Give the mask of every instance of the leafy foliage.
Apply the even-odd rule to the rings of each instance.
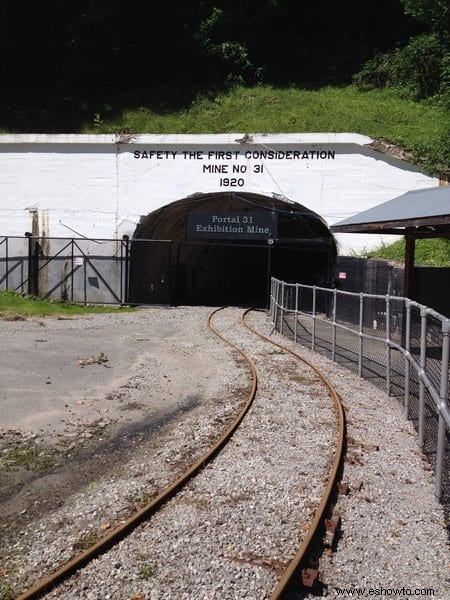
[[[156,85],[174,81],[226,86],[230,82],[250,83],[301,84],[348,83],[352,74],[374,51],[387,50],[408,33],[400,0],[381,0],[369,4],[354,0],[331,3],[320,0],[310,4],[293,0],[210,0],[188,3],[183,0],[155,4],[136,0],[83,0],[67,3],[54,0],[27,4],[26,11],[21,3],[3,0],[0,16],[2,58],[0,69],[1,80],[6,82],[0,101],[4,106],[53,108],[62,104],[68,111],[73,104],[83,104],[95,98],[105,100],[109,95],[143,89],[150,90]]]
[[[438,95],[443,99],[445,103],[449,105],[450,61],[450,8],[447,0],[402,0],[406,14],[413,16],[422,26],[422,31],[411,38],[406,45],[392,49],[390,52],[382,54],[376,53],[353,77],[354,82],[361,88],[393,86],[407,91],[416,99],[423,99]]]
[[[416,241],[415,250],[415,265],[423,265],[443,267],[450,267],[450,240],[444,239],[420,239]],[[374,258],[381,258],[400,262],[404,262],[405,252],[405,239],[397,241],[390,245],[383,245],[378,249],[370,251],[366,254]]]
[[[439,33],[440,37],[448,37],[450,33],[450,7],[447,0],[402,0],[405,9],[405,13],[411,15],[419,21],[427,26],[431,31]]]
[[[420,100],[430,97],[440,92],[444,87],[444,81],[448,76],[448,65],[450,54],[445,54],[436,34],[423,34],[412,39],[408,45],[389,54],[377,55],[367,62],[363,68],[354,76],[353,80],[360,89],[372,89],[376,87],[396,87],[409,92],[413,98]]]

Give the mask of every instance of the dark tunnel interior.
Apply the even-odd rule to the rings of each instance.
[[[334,239],[321,217],[299,204],[255,194],[228,193],[198,194],[170,204],[143,217],[130,244],[130,264],[128,302],[133,304],[195,305],[218,306],[224,305],[253,306],[266,306],[271,276],[293,282],[325,284],[330,280],[336,249]]]

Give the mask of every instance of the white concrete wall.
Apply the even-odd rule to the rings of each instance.
[[[0,135],[0,235],[22,235],[32,227],[32,215],[37,211],[40,235],[63,237],[82,236],[100,238],[131,237],[140,218],[160,207],[198,192],[241,191],[260,193],[270,196],[277,194],[304,205],[321,215],[329,225],[414,189],[439,186],[439,179],[427,176],[413,166],[370,149],[371,138],[356,134],[282,134],[245,136],[241,133],[212,135],[147,135],[125,136],[103,135]],[[341,234],[338,238],[341,255],[357,249],[379,245],[382,236],[360,236]]]

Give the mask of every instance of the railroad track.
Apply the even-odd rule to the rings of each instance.
[[[321,372],[289,348],[275,343],[255,329],[256,314],[245,311],[238,321],[236,309],[217,309],[210,314],[209,325],[216,335],[235,349],[247,363],[251,382],[248,397],[234,420],[209,451],[155,498],[109,534],[19,596],[19,600],[38,598],[48,594],[49,598],[88,597],[82,569],[86,568],[88,580],[102,579],[103,564],[122,565],[120,556],[124,553],[132,561],[134,555],[142,565],[137,575],[122,572],[108,592],[106,586],[103,597],[144,599],[149,589],[159,590],[157,598],[245,598],[247,593],[276,600],[282,596],[307,563],[308,550],[330,513],[330,502],[334,492],[343,457],[344,437],[344,415],[338,396]],[[136,554],[138,545],[150,559],[142,564],[143,552]],[[112,581],[102,581],[101,585],[108,586]]]

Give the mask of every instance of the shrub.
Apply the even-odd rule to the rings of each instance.
[[[353,76],[353,82],[360,91],[365,91],[376,88],[382,88],[388,86],[391,81],[391,66],[392,56],[389,54],[377,54],[368,61],[367,61],[361,70]]]
[[[357,87],[362,90],[392,86],[408,91],[415,100],[421,100],[437,94],[448,94],[448,83],[450,79],[450,56],[442,50],[442,45],[436,34],[424,34],[411,39],[408,45],[389,54],[378,54],[368,61],[359,72],[354,75],[353,80]]]
[[[407,46],[398,50],[393,54],[391,69],[392,84],[396,86],[408,89],[412,92],[414,98],[420,100],[434,95],[439,91],[441,80],[443,55],[441,45],[436,35],[430,34],[428,35],[423,35],[413,38]]]

